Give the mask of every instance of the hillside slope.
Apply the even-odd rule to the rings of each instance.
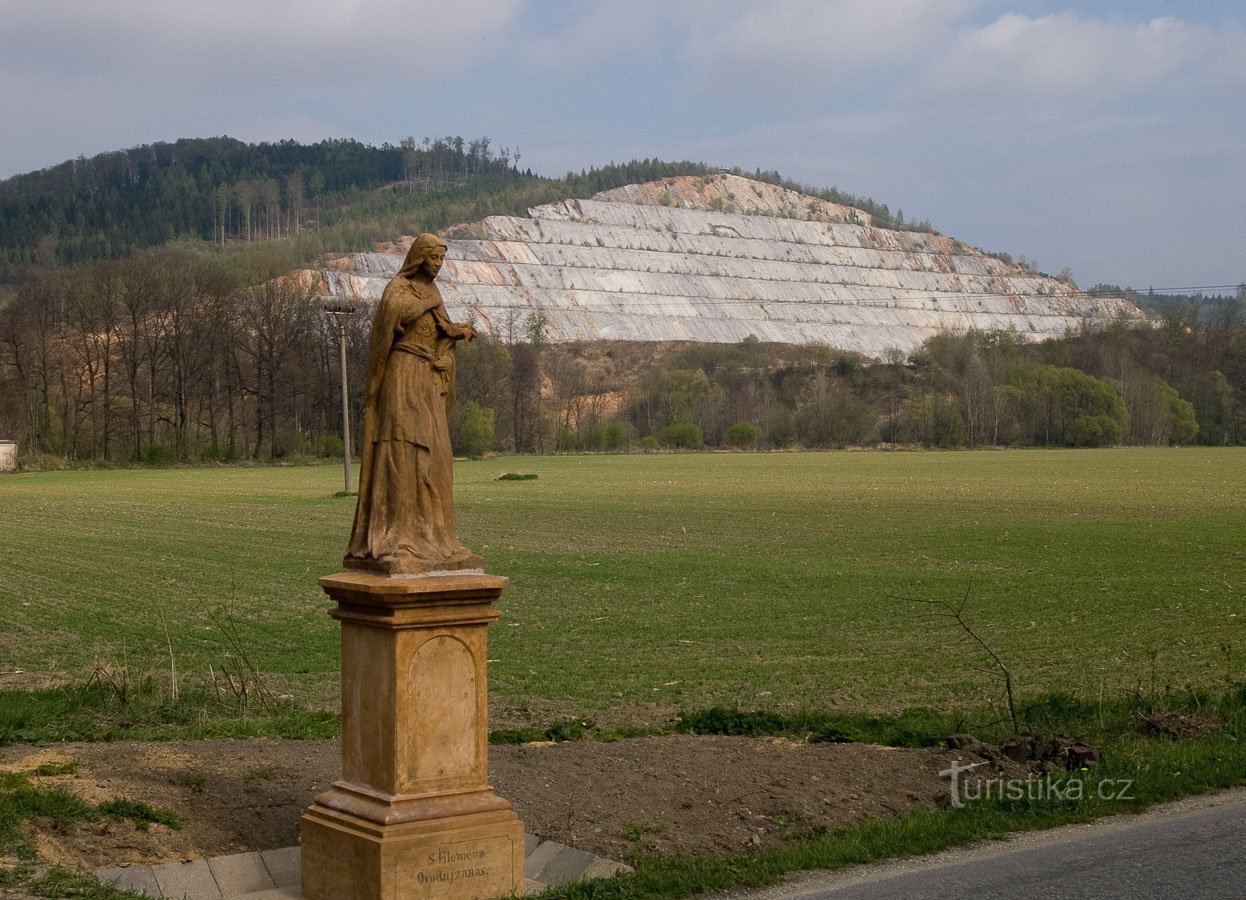
[[[502,337],[514,332],[535,313],[545,318],[549,340],[597,340],[736,342],[751,334],[763,341],[824,344],[877,357],[910,351],[941,331],[1013,331],[1033,340],[1056,337],[1091,323],[1147,318],[1125,299],[1087,296],[1070,283],[1037,274],[938,234],[875,228],[865,212],[734,175],[676,177],[604,191],[590,200],[571,200],[534,207],[525,218],[496,216],[449,230],[449,254],[439,282],[451,313]],[[323,275],[329,294],[375,299],[400,264],[405,242],[386,252],[352,254]]]

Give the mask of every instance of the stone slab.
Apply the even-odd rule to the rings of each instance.
[[[302,895],[300,888],[296,885],[287,885],[287,886],[239,896],[240,897],[227,898],[227,900],[301,900]]]
[[[118,890],[129,891],[138,895],[156,898],[161,896],[154,876],[150,867],[146,866],[128,866],[126,867],[102,868],[95,871],[96,878],[102,883],[107,884],[115,881],[114,885]]]
[[[565,846],[550,859],[533,877],[549,887],[556,887],[582,878],[586,869],[599,859],[594,854],[571,847]]]
[[[300,861],[300,847],[293,847],[264,851],[260,855],[274,884],[279,886],[294,885],[299,885],[301,876]]]
[[[170,863],[154,867],[130,866],[97,869],[95,875],[103,884],[115,880],[118,888],[158,900],[302,900],[300,877],[300,847],[290,847],[256,853],[237,854],[185,863]],[[631,867],[552,841],[542,841],[535,835],[525,834],[525,895],[535,895],[573,880],[611,877],[616,874],[631,872]]]
[[[525,877],[535,879],[537,875],[566,845],[551,841],[544,841],[525,857]]]
[[[209,869],[214,877],[220,894],[224,897],[230,897],[269,890],[278,886],[277,882],[272,878],[260,854],[251,852],[236,854],[208,859]]]
[[[151,868],[162,896],[179,900],[222,900],[222,895],[206,860],[195,860],[186,862],[161,864]]]

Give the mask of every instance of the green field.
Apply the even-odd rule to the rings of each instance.
[[[494,572],[512,579],[491,637],[490,675],[495,725],[538,723],[573,714],[612,724],[657,724],[678,710],[718,704],[783,711],[977,707],[998,692],[962,633],[905,598],[958,600],[968,592],[968,618],[1008,663],[1023,694],[1062,689],[1088,697],[1189,686],[1217,690],[1246,671],[1246,449],[1129,449],[1088,451],[636,455],[508,458],[456,464],[456,502],[461,535]],[[322,467],[80,471],[0,476],[0,688],[85,680],[98,663],[168,673],[171,655],[182,677],[202,678],[229,658],[220,623],[232,616],[255,663],[274,686],[309,704],[332,706],[336,700],[337,634],[315,578],[338,570],[353,511],[353,498],[339,498],[341,468]],[[497,481],[507,471],[536,473],[537,481]]]

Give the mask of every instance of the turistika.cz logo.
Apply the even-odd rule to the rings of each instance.
[[[1015,778],[994,777],[984,778],[967,778],[961,777],[988,763],[962,764],[959,759],[953,762],[951,767],[939,772],[940,777],[948,778],[952,808],[964,808],[967,803],[993,799],[1015,801],[1080,801],[1088,799],[1107,801],[1132,801],[1135,779],[1092,779],[1085,774],[1088,770],[1062,777],[1055,777],[1049,774]]]

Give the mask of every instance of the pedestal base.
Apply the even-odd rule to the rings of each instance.
[[[385,825],[316,804],[305,813],[301,823],[302,893],[305,900],[470,900],[492,900],[499,897],[522,896],[524,883],[524,827],[511,809]]]
[[[487,628],[501,614],[491,606],[506,586],[506,578],[475,573],[397,579],[364,572],[344,572],[319,580],[338,606],[330,614],[342,624],[342,777],[307,810],[301,823],[303,897],[309,900],[481,900],[522,895],[524,884],[524,831],[517,814],[488,784]]]

